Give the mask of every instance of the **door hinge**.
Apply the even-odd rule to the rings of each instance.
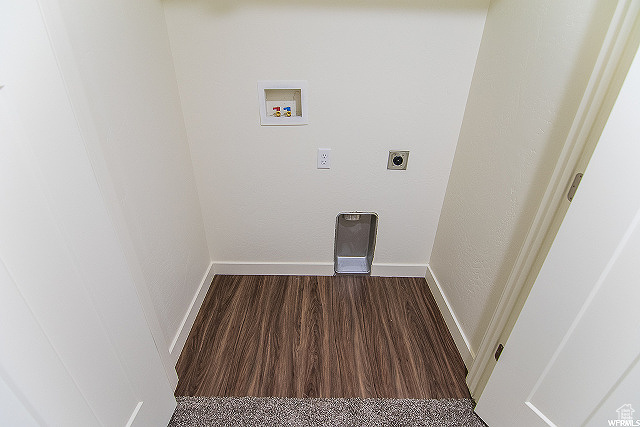
[[[503,344],[499,344],[497,348],[494,357],[495,355],[495,359],[497,362],[504,348]]]
[[[567,195],[568,200],[571,202],[575,194],[578,187],[583,176],[583,173],[577,173],[575,176]]]

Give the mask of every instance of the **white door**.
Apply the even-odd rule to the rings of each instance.
[[[575,197],[503,352],[475,410],[489,426],[535,426],[542,425],[573,426],[640,425],[640,61],[637,54],[632,65]]]
[[[102,426],[166,426],[175,405],[171,388],[136,294],[136,289],[92,169],[37,2],[33,0],[0,1],[0,111],[0,425]]]

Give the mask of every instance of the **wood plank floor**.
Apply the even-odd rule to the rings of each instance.
[[[300,276],[215,276],[177,365],[179,380],[176,395],[189,396],[358,397],[415,398],[470,398],[465,382],[466,369],[424,279],[420,278],[391,278],[348,276],[326,277]]]

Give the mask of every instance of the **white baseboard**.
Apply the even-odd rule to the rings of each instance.
[[[216,274],[237,275],[297,275],[332,276],[334,273],[334,267],[332,263],[312,262],[307,263],[285,262],[214,262],[214,267]]]
[[[371,274],[372,276],[387,277],[425,277],[427,269],[427,264],[402,264],[380,263],[373,262]]]
[[[475,358],[475,354],[465,334],[436,277],[430,266],[427,264],[427,271],[425,277],[433,296],[453,338],[457,348],[468,370],[472,368]]]
[[[170,346],[169,351],[174,364],[176,363],[185,344],[190,331],[194,323],[197,314],[207,293],[214,276],[214,264],[212,261],[208,267],[185,315],[178,329]]]
[[[214,269],[217,274],[242,275],[305,275],[328,276],[334,275],[334,263],[318,262],[301,263],[291,262],[290,263],[284,262],[280,263],[276,262],[214,262]],[[394,277],[424,277],[427,270],[427,264],[397,264],[375,263],[372,266],[371,276]]]

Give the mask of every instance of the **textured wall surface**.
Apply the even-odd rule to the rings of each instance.
[[[166,18],[212,258],[215,262],[278,263],[332,263],[335,217],[341,211],[373,211],[380,215],[375,263],[426,265],[431,250],[489,2],[473,1],[281,2],[170,0],[165,2]],[[308,80],[310,125],[294,127],[263,127],[259,126],[257,80]],[[411,150],[407,172],[387,171],[385,167],[390,149]],[[316,170],[316,148],[332,148],[332,170]]]
[[[430,260],[430,264],[473,350],[479,346],[550,177],[580,101],[616,2],[594,0],[557,2],[549,0],[539,2],[498,0],[491,3],[446,195]]]
[[[210,261],[173,66],[162,7],[159,1],[147,0],[133,2],[107,0],[84,2],[60,0],[60,8],[83,89],[88,100],[89,118],[80,112],[81,126],[95,130],[95,139],[87,139],[87,144],[97,144],[110,176],[98,176],[114,185],[117,200],[107,200],[123,213],[125,231],[130,237],[134,251],[132,262],[140,266],[167,343],[171,343],[186,313]]]

